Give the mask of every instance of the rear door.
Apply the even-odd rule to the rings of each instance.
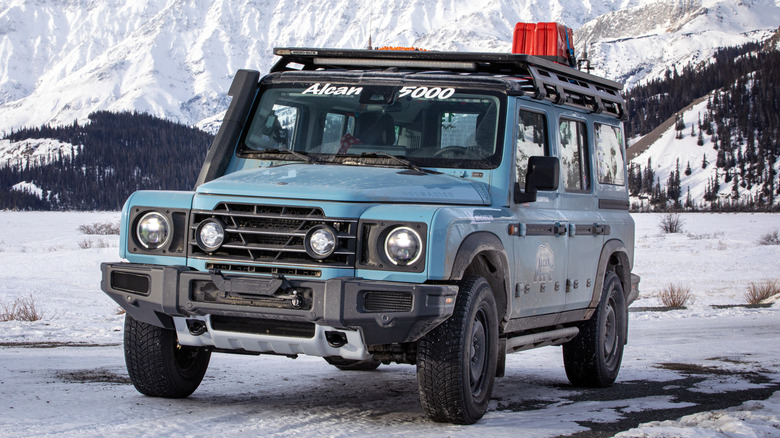
[[[566,218],[569,225],[568,236],[568,269],[565,284],[565,303],[564,310],[573,310],[585,308],[591,302],[599,258],[605,235],[609,229],[596,205],[596,188],[594,171],[600,164],[594,157],[593,124],[581,114],[573,111],[565,111],[560,114],[558,121],[558,146],[561,159],[561,171],[563,178],[563,184],[560,201],[561,211]]]

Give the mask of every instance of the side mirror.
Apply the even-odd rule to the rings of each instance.
[[[540,156],[533,156],[529,158],[527,171],[525,191],[521,193],[519,183],[515,183],[514,202],[519,203],[535,202],[537,198],[537,190],[554,191],[558,189],[560,166],[558,158],[554,157]]]

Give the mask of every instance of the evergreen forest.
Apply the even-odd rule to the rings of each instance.
[[[629,170],[629,184],[631,195],[646,197],[656,209],[698,209],[697,205],[680,185],[681,174],[690,175],[698,166],[705,170],[715,165],[715,171],[709,179],[703,198],[708,210],[777,210],[776,200],[780,194],[780,185],[776,168],[780,154],[780,51],[754,43],[738,47],[722,49],[705,65],[687,66],[680,72],[674,69],[667,71],[665,77],[631,89],[626,95],[629,119],[625,126],[627,137],[646,135],[669,118],[675,118],[676,139],[681,139],[688,135],[696,136],[698,145],[709,144],[718,157],[711,163],[704,158],[698,162],[679,163],[664,182],[655,175],[652,163],[631,163]],[[688,131],[677,113],[695,100],[703,97],[707,98],[706,111],[699,116],[698,123]],[[752,192],[747,197],[741,188]],[[724,197],[724,189],[730,189]]]
[[[44,166],[25,161],[0,164],[0,209],[27,210],[119,210],[129,195],[136,190],[151,189],[188,190],[192,189],[213,136],[200,130],[140,113],[114,113],[101,111],[90,114],[88,123],[55,127],[47,126],[16,131],[4,137],[12,141],[43,138],[58,140],[72,145],[72,153],[48,157]],[[42,190],[42,196],[10,188],[21,181],[30,182]]]

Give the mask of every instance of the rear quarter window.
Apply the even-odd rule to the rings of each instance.
[[[603,184],[624,185],[625,181],[625,164],[623,138],[621,130],[613,126],[595,123],[595,146],[597,157],[597,162],[599,182]]]

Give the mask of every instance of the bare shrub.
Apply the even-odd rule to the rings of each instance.
[[[668,213],[661,217],[660,227],[663,232],[668,233],[681,233],[683,230],[682,225],[683,227],[684,222],[680,215],[676,213]]]
[[[97,243],[97,248],[110,248],[111,246],[109,242],[102,240],[104,239],[99,239]]]
[[[775,231],[766,233],[760,237],[759,241],[759,245],[780,245],[780,233],[776,229]]]
[[[42,312],[38,309],[32,296],[27,297],[19,297],[9,306],[4,303],[0,303],[0,321],[37,321],[43,318]]]
[[[97,223],[81,225],[77,228],[81,233],[87,235],[116,235],[120,234],[120,227],[118,223],[107,223]]]
[[[86,239],[79,242],[78,243],[79,248],[84,249],[89,249],[93,247],[93,242],[90,240]]]
[[[780,293],[780,285],[777,280],[766,280],[758,283],[750,282],[744,295],[745,299],[749,305],[758,304],[771,297]]]
[[[692,299],[689,287],[670,283],[659,293],[659,298],[662,304],[666,307],[671,307],[675,308],[684,307],[687,302]]]

